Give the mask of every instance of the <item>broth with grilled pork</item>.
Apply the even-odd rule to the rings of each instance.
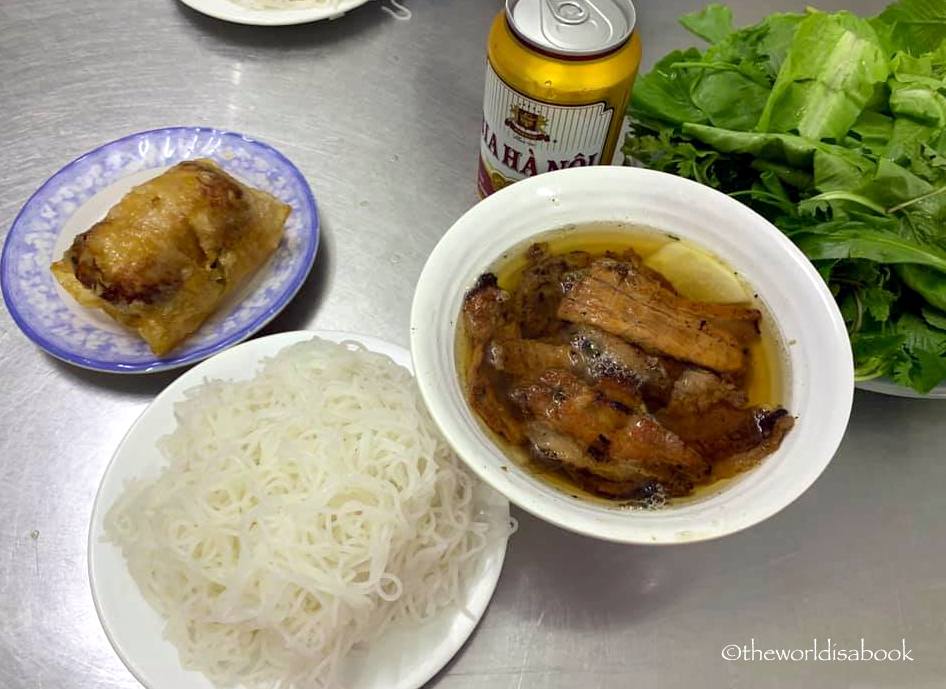
[[[750,468],[777,449],[795,420],[782,405],[781,353],[775,331],[749,289],[728,267],[697,247],[652,230],[604,225],[555,231],[503,256],[464,296],[457,346],[458,362],[469,404],[512,460],[573,495],[649,505],[682,498]]]

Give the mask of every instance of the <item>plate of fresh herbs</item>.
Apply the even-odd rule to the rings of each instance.
[[[685,28],[708,43],[708,48],[670,52],[637,82],[629,109],[631,128],[623,149],[630,162],[688,177],[731,194],[764,215],[795,242],[815,264],[837,300],[849,329],[857,376],[863,387],[891,394],[946,397],[946,4],[941,0],[899,0],[874,17],[861,17],[849,12],[777,13],[750,27],[734,28],[730,8],[716,3],[680,19]]]

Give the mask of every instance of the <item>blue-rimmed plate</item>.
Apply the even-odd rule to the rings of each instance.
[[[87,369],[123,373],[155,372],[192,364],[247,338],[268,323],[288,303],[302,285],[314,261],[319,239],[319,221],[315,199],[301,172],[276,149],[241,134],[202,127],[174,127],[138,133],[113,141],[84,155],[59,170],[36,191],[17,216],[9,232],[0,261],[0,284],[8,310],[22,331],[46,352],[64,361]],[[99,311],[79,306],[58,284],[50,272],[50,263],[60,258],[75,236],[99,220],[127,191],[181,161],[201,157],[210,158],[242,182],[272,194],[292,207],[281,243],[270,260],[224,302],[200,329],[166,357],[156,357],[143,340]]]

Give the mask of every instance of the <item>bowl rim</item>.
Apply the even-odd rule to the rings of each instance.
[[[854,395],[854,368],[846,327],[833,297],[812,264],[777,228],[742,203],[712,188],[667,173],[631,167],[601,166],[555,171],[515,183],[491,195],[463,214],[444,234],[428,258],[418,280],[411,311],[411,352],[419,389],[435,423],[461,459],[473,472],[519,507],[541,519],[577,533],[615,542],[649,544],[696,542],[735,533],[767,519],[797,499],[819,477],[837,451],[847,426]],[[794,435],[817,447],[817,456],[792,457],[789,482],[774,487],[768,480],[763,497],[774,491],[778,499],[758,500],[728,484],[701,501],[702,509],[688,510],[690,503],[655,511],[619,511],[615,507],[589,508],[590,502],[555,503],[544,491],[511,480],[509,473],[527,474],[522,469],[503,470],[492,461],[482,461],[484,443],[469,440],[483,429],[470,430],[468,420],[453,411],[448,392],[458,381],[443,382],[435,362],[443,344],[429,332],[434,324],[430,312],[450,297],[451,291],[465,292],[469,288],[458,269],[449,274],[446,284],[435,275],[470,258],[461,245],[503,215],[539,197],[551,201],[551,206],[565,205],[560,197],[611,188],[632,189],[636,186],[667,194],[671,192],[712,205],[716,211],[745,222],[731,224],[737,232],[761,234],[752,241],[764,243],[786,261],[785,271],[796,276],[792,294],[801,289],[816,311],[805,311],[805,317],[819,323],[821,339],[806,349],[809,360],[830,371],[832,379],[822,381],[805,370],[812,388],[805,399],[813,406],[831,410],[829,415],[804,414],[814,423],[828,426],[805,434],[796,428]],[[531,237],[564,225],[543,215],[544,229],[535,229]],[[760,295],[776,293],[775,283],[752,283]],[[703,511],[715,516],[709,524],[694,524],[692,515]],[[491,458],[507,457],[492,439],[488,440]],[[457,315],[453,313],[448,341],[453,350]],[[738,509],[726,507],[724,497],[731,494],[738,498]],[[529,239],[529,235],[509,239],[508,250]],[[614,207],[628,209],[634,205],[626,201]],[[488,269],[488,263],[475,266],[478,273]],[[784,446],[765,461],[769,462],[780,455]],[[785,472],[784,458],[775,470]],[[740,476],[748,476],[758,471],[753,469]]]

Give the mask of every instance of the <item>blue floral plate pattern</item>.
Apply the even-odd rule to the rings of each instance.
[[[103,145],[66,165],[42,185],[21,209],[8,234],[0,261],[0,285],[7,308],[22,331],[42,349],[61,360],[93,370],[123,373],[154,372],[193,364],[243,340],[262,328],[289,302],[302,285],[313,264],[319,241],[319,220],[315,199],[301,172],[276,149],[240,134],[203,127],[175,127],[137,133]],[[200,157],[211,158],[240,181],[272,194],[292,207],[282,242],[272,257],[192,335],[165,358],[156,357],[137,335],[114,322],[98,310],[82,308],[56,283],[49,265],[60,258],[74,236],[101,218],[129,189],[181,161]]]

